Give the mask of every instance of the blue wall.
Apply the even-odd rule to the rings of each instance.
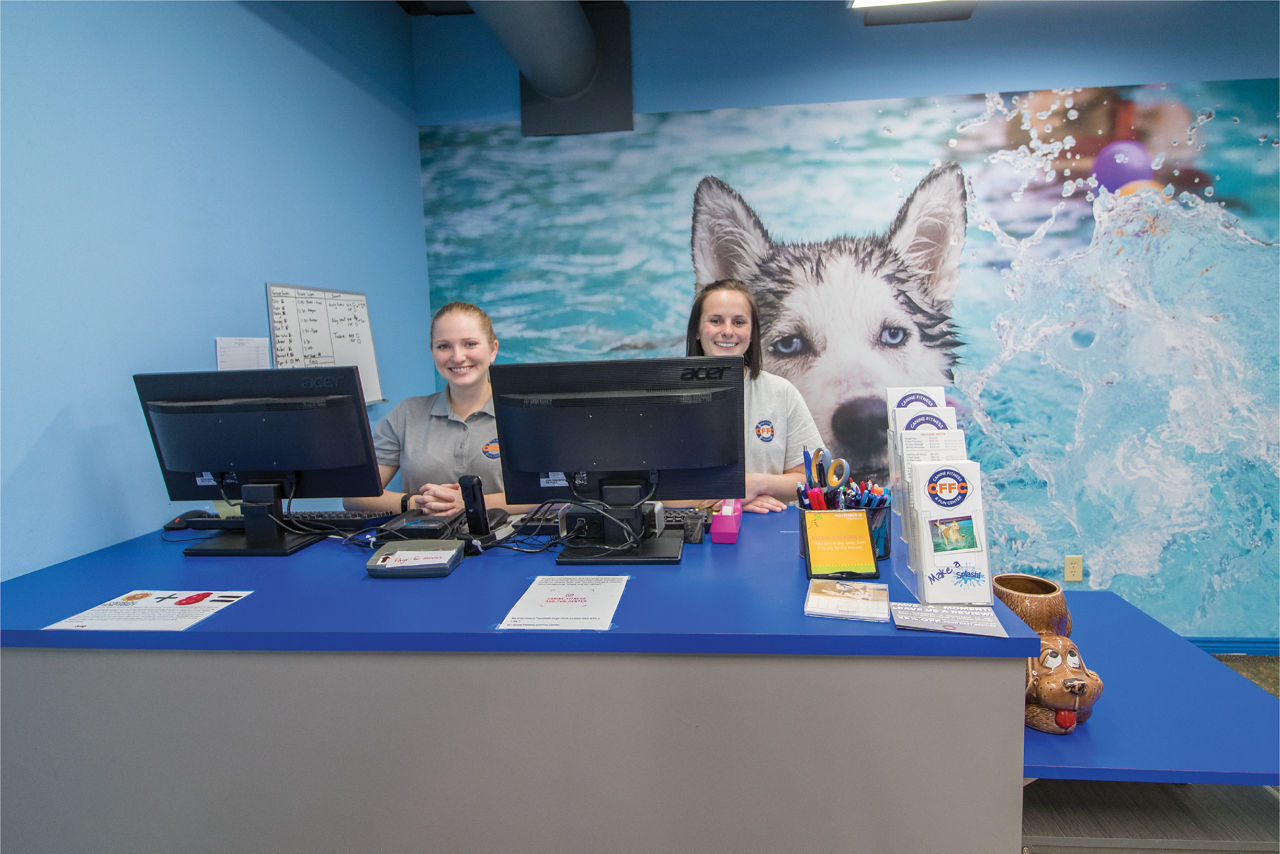
[[[3,486],[0,496],[0,572],[7,578],[155,529],[171,512],[131,381],[133,372],[214,369],[214,336],[267,336],[266,280],[367,292],[383,390],[390,400],[435,388],[425,331],[428,307],[409,18],[392,3],[55,3],[0,3],[0,71],[3,118],[0,375]]]

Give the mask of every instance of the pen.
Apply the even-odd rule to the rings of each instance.
[[[797,482],[796,486],[796,490],[799,506],[806,509],[810,509],[804,486],[801,482]]]
[[[810,488],[813,486],[812,465],[812,456],[806,446],[803,450],[803,460],[804,464],[806,488]]]
[[[822,490],[814,488],[808,491],[808,496],[810,508],[814,510],[824,510],[828,509],[823,498]]]

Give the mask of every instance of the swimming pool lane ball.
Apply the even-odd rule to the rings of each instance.
[[[1110,192],[1116,192],[1129,183],[1139,181],[1148,181],[1153,178],[1152,157],[1141,144],[1132,140],[1119,140],[1106,145],[1095,158],[1092,172],[1097,181]]]

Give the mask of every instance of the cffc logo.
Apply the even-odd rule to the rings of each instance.
[[[722,378],[727,368],[720,365],[720,367],[695,367],[685,368],[682,372],[680,378],[683,381],[706,380],[718,380]]]
[[[756,425],[754,429],[756,437],[766,443],[771,442],[774,437],[774,427],[771,421],[763,420]]]
[[[482,452],[488,459],[498,459],[500,456],[499,440],[495,437],[482,446]]]
[[[934,503],[944,507],[953,507],[963,502],[967,496],[969,486],[964,478],[957,470],[945,468],[934,472],[927,482],[927,491],[930,498]]]

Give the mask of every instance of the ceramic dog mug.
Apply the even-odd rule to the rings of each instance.
[[[1039,657],[1026,659],[1026,701],[1024,719],[1026,726],[1052,734],[1068,734],[1091,716],[1093,707],[1102,692],[1103,683],[1096,673],[1086,667],[1077,647],[1070,639],[1071,618],[1061,586],[1050,580],[1031,575],[1012,573],[994,576],[993,583],[994,594],[1040,636],[1041,648]]]

